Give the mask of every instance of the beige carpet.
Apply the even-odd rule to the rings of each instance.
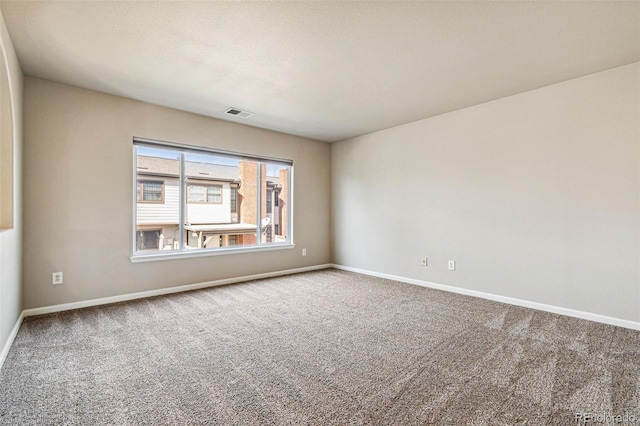
[[[640,425],[640,332],[605,325],[331,269],[25,319],[0,375],[0,424],[154,425],[173,424],[269,425],[293,424],[454,425],[577,424],[575,414],[635,416]]]

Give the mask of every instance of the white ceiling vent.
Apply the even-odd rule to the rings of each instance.
[[[234,116],[242,118],[248,118],[255,114],[250,112],[240,110],[232,107],[225,111],[226,114],[234,115]]]

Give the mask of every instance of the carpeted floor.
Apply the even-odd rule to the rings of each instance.
[[[40,425],[215,424],[229,425],[296,424],[320,425],[337,424],[397,425],[430,424],[462,425],[577,424],[575,414],[620,415],[635,416],[640,423],[640,332],[336,270],[319,271],[25,319],[0,375],[0,424]]]

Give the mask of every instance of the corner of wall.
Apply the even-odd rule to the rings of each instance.
[[[18,331],[22,318],[22,168],[23,112],[23,88],[24,76],[1,11],[0,12],[0,46],[2,57],[2,68],[0,76],[8,89],[1,94],[9,97],[8,102],[3,101],[0,110],[0,117],[9,117],[12,132],[8,135],[11,139],[12,174],[9,176],[11,181],[11,199],[12,203],[11,225],[6,229],[0,231],[0,368],[8,353],[11,345]]]

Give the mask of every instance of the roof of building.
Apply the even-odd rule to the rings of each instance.
[[[188,177],[207,179],[215,179],[239,181],[239,168],[236,166],[223,165],[197,162],[185,161],[185,172]]]
[[[189,161],[185,161],[185,170],[187,177],[209,180],[236,181],[240,181],[239,170],[237,166],[224,165]],[[173,176],[177,177],[179,174],[179,160],[158,157],[137,155],[137,173],[160,176]],[[267,176],[267,181],[272,182],[277,185],[281,183],[279,176]]]
[[[212,179],[230,181],[239,181],[239,174],[238,167],[234,166],[206,163],[199,162],[185,161],[185,171],[188,178]],[[137,169],[138,173],[163,176],[179,176],[179,160],[156,157],[137,155]]]
[[[169,176],[179,176],[179,164],[178,160],[169,159],[157,157],[145,156],[137,155],[137,171],[140,173]]]

